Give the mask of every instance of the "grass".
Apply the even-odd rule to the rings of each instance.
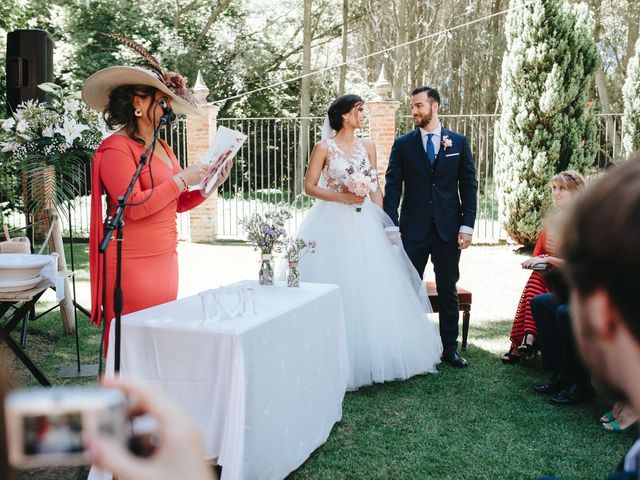
[[[494,479],[534,479],[541,475],[553,474],[568,479],[604,479],[634,441],[634,433],[614,434],[605,431],[596,420],[611,405],[601,396],[590,404],[566,408],[555,407],[546,402],[546,397],[533,394],[532,385],[547,379],[536,360],[515,366],[502,366],[497,354],[478,347],[497,343],[504,344],[511,324],[509,320],[497,319],[492,322],[472,326],[469,338],[471,343],[465,355],[471,366],[465,370],[455,370],[443,365],[438,374],[364,388],[346,395],[343,407],[343,419],[334,428],[326,444],[319,448],[301,468],[290,475],[290,479]],[[75,363],[75,337],[64,337],[57,309],[30,324],[26,350],[54,384],[93,382],[93,378],[57,379],[60,366]],[[99,333],[80,313],[79,330],[83,363],[98,363]],[[19,475],[18,480],[29,478],[77,480],[87,478],[84,468],[32,469]],[[14,384],[36,384],[28,372],[16,359],[8,366],[14,373]],[[87,268],[86,245],[75,248],[77,267]]]
[[[326,478],[339,479],[373,478],[434,479],[534,479],[541,475],[552,474],[569,479],[592,479],[605,478],[634,440],[632,434],[612,435],[604,430],[595,419],[610,406],[601,398],[592,404],[566,408],[558,408],[547,403],[546,398],[533,393],[532,385],[545,379],[536,362],[523,366],[503,366],[495,355],[471,345],[465,355],[471,366],[462,372],[442,365],[439,374],[371,387],[347,394],[344,404],[343,421],[336,425],[328,440],[290,479]],[[471,339],[478,338],[478,329],[471,329]]]

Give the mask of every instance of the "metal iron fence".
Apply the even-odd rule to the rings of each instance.
[[[239,220],[254,213],[263,213],[285,207],[292,212],[292,217],[287,226],[290,232],[296,231],[306,211],[311,207],[314,200],[304,194],[303,187],[303,177],[312,148],[320,140],[323,121],[322,117],[307,117],[305,118],[247,118],[243,119],[223,118],[218,120],[220,125],[246,133],[249,137],[236,156],[230,178],[219,190],[218,207],[218,237],[224,239],[235,239],[242,238],[243,234],[239,226]]]
[[[294,233],[313,201],[302,191],[302,180],[309,156],[314,144],[320,139],[323,118],[318,117],[302,118],[245,118],[241,119],[223,118],[218,120],[220,125],[245,132],[249,137],[236,157],[230,180],[219,190],[217,230],[221,239],[242,239],[243,235],[238,220],[253,213],[262,213],[286,206],[293,214],[288,228]],[[446,127],[464,134],[468,138],[475,159],[479,182],[478,205],[475,240],[484,243],[496,243],[507,237],[498,223],[498,210],[494,178],[494,134],[499,115],[446,115],[440,117]],[[619,159],[621,154],[621,114],[597,115],[599,148],[592,173],[597,174]],[[64,233],[68,234],[71,228],[75,237],[89,236],[89,179],[87,177],[82,195],[71,203],[71,223],[67,215],[63,215]],[[175,127],[164,136],[173,148],[183,167],[187,165],[186,144],[186,122],[181,118]],[[3,220],[13,228],[25,225],[24,216],[20,210],[11,210]],[[178,220],[180,239],[190,239],[188,214],[180,214]],[[412,128],[410,117],[400,117],[397,122],[398,133],[404,133]],[[0,171],[0,182],[5,186],[17,180]],[[4,188],[0,188],[0,203],[8,201],[3,196]],[[366,129],[361,136],[368,136]]]
[[[88,238],[90,225],[90,168],[87,168],[83,180],[79,186],[79,195],[67,205],[60,205],[60,216],[63,227],[63,235],[69,236],[72,231],[74,238]],[[25,214],[21,207],[20,188],[20,180],[0,171],[0,206],[6,205],[10,199],[14,199],[18,205],[14,208],[5,211],[3,221],[12,229],[22,228],[27,224]],[[187,153],[186,134],[186,122],[184,118],[180,118],[173,127],[162,130],[160,135],[173,149],[182,167],[186,166]],[[188,213],[178,214],[178,229],[180,239],[188,240],[190,236]]]

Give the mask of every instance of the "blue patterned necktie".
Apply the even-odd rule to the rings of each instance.
[[[431,166],[435,163],[435,153],[434,146],[432,140],[432,138],[434,134],[430,133],[426,136],[428,137],[426,146],[426,150],[427,158]]]

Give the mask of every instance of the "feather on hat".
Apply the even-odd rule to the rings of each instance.
[[[102,112],[108,107],[110,93],[116,88],[123,85],[148,85],[156,88],[171,97],[173,110],[179,114],[201,114],[183,76],[175,72],[166,71],[152,54],[138,43],[122,35],[116,34],[102,34],[130,48],[140,55],[145,61],[139,66],[115,66],[102,69],[92,75],[84,82],[82,90],[82,98],[89,107]]]

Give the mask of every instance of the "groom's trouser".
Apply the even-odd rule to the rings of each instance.
[[[459,319],[459,305],[456,284],[459,279],[459,266],[460,252],[457,241],[457,237],[450,241],[443,241],[438,234],[436,226],[432,224],[429,235],[425,241],[417,242],[403,239],[403,244],[406,252],[421,278],[423,277],[425,268],[430,256],[434,267],[435,277],[439,302],[439,327],[444,350],[446,352],[457,348],[458,327]]]

